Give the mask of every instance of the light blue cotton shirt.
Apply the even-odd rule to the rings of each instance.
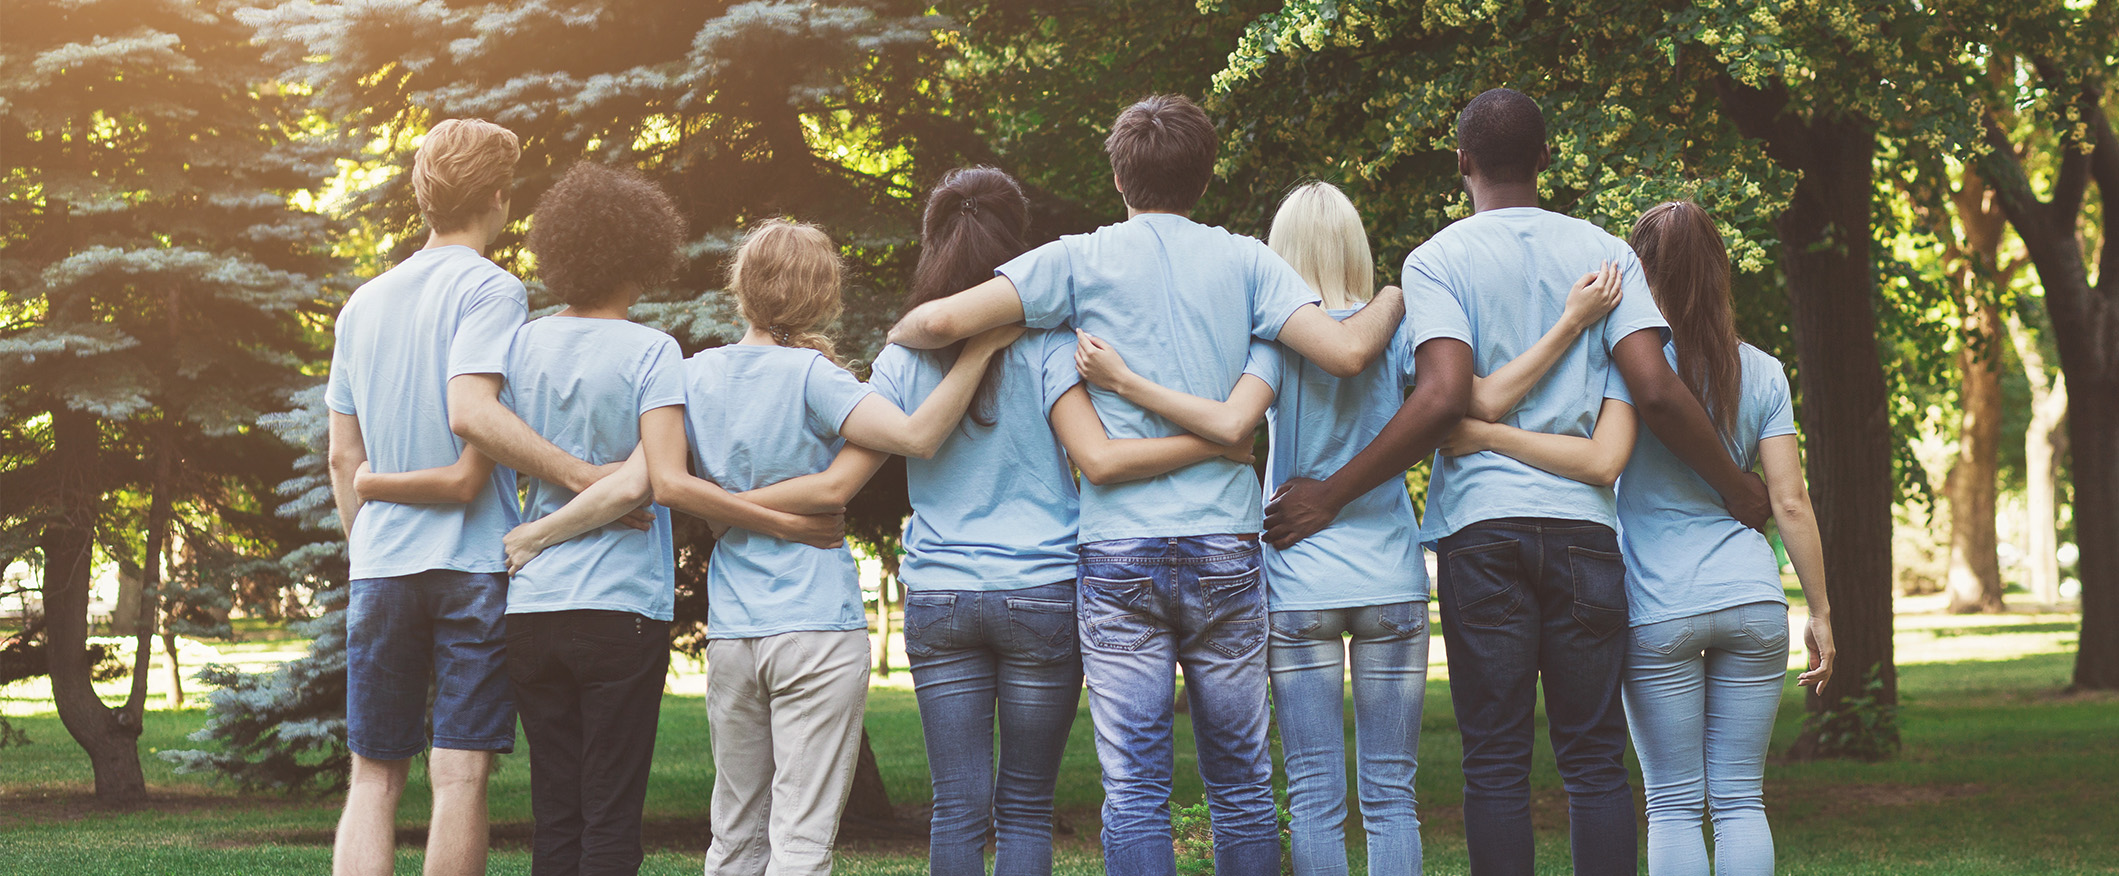
[[[626,461],[640,441],[639,417],[649,409],[684,404],[683,358],[676,342],[663,332],[623,320],[549,316],[529,322],[517,332],[509,354],[503,399],[531,428],[565,452],[594,465]],[[665,621],[672,619],[675,580],[670,511],[655,504],[652,528],[643,532],[615,522],[550,547],[511,577],[506,606],[509,614],[574,610],[626,611]],[[538,479],[527,479],[524,518],[530,521],[554,513],[575,497],[573,492]]]
[[[742,492],[825,470],[845,442],[838,431],[857,404],[873,390],[816,351],[804,348],[735,344],[700,351],[685,362],[686,423],[696,473],[731,492]],[[855,559],[848,548],[824,549],[733,528],[715,545],[708,571],[708,638],[754,638],[798,631],[836,631],[866,629]]]
[[[1275,399],[1267,414],[1271,441],[1264,495],[1269,497],[1291,478],[1327,479],[1373,441],[1398,410],[1415,378],[1414,351],[1424,342],[1443,336],[1469,341],[1459,319],[1448,318],[1458,307],[1448,296],[1429,290],[1407,300],[1408,311],[1440,310],[1442,318],[1403,323],[1380,360],[1353,378],[1341,379],[1274,343],[1256,342],[1248,373],[1255,373],[1275,389]],[[1417,524],[1405,483],[1393,477],[1347,504],[1328,527],[1285,550],[1262,547],[1270,610],[1320,610],[1427,600],[1429,584],[1417,536]],[[1329,310],[1331,317],[1343,320],[1359,309]]]
[[[968,414],[931,459],[906,458],[907,484],[913,512],[904,529],[905,558],[899,576],[910,590],[1010,590],[1074,581],[1079,494],[1064,452],[1049,426],[1048,412],[1060,396],[1080,380],[1073,361],[1075,335],[1065,330],[1032,330],[1000,353],[988,365],[993,383],[992,425],[981,425]],[[916,410],[942,381],[952,360],[946,352],[912,350],[892,344],[879,353],[872,366],[870,384],[882,396],[907,411]],[[972,414],[982,414],[975,400]]]
[[[449,427],[446,389],[449,379],[464,374],[503,374],[511,340],[526,318],[526,294],[522,283],[469,247],[451,246],[422,250],[358,288],[339,314],[325,402],[332,411],[358,417],[370,469],[395,474],[457,463],[465,446]],[[480,573],[504,572],[507,567],[501,537],[518,522],[514,472],[496,466],[486,489],[468,504],[407,504],[365,502],[348,535],[351,579],[394,577],[440,569]]]
[[[1467,321],[1477,375],[1489,375],[1524,352],[1558,321],[1573,282],[1608,259],[1618,265],[1624,298],[1611,313],[1583,333],[1501,423],[1530,431],[1584,437],[1593,434],[1612,367],[1610,349],[1637,330],[1656,329],[1667,339],[1667,325],[1647,290],[1637,257],[1626,243],[1591,223],[1533,206],[1482,211],[1450,225],[1411,253],[1404,264],[1403,283],[1408,299],[1438,291],[1457,300]],[[1436,454],[1421,538],[1429,544],[1479,521],[1512,517],[1558,518],[1617,525],[1614,491],[1548,473],[1489,450],[1457,457]]]
[[[1632,456],[1617,486],[1620,545],[1625,559],[1630,621],[1635,627],[1757,602],[1786,603],[1777,557],[1765,536],[1730,517],[1717,492],[1646,429],[1639,432]],[[1724,441],[1734,462],[1747,471],[1759,464],[1759,445],[1766,438],[1796,434],[1790,389],[1780,362],[1758,348],[1740,344],[1741,396],[1733,431]],[[1614,379],[1609,396],[1626,399],[1622,381]],[[1675,346],[1665,345],[1666,357],[1675,369]]]
[[[1251,337],[1272,341],[1296,309],[1319,300],[1295,271],[1260,241],[1172,214],[1145,213],[1087,234],[1066,236],[1024,254],[995,270],[1013,283],[1022,300],[1027,326],[1048,329],[1070,323],[1110,343],[1142,377],[1175,390],[1214,400],[1226,400],[1244,368]],[[1218,457],[1154,477],[1119,484],[1082,486],[1081,543],[1138,537],[1173,537],[1258,532],[1262,521],[1255,474],[1249,466]],[[1111,439],[1155,438],[1185,434],[1181,427],[1092,384],[1087,391]]]

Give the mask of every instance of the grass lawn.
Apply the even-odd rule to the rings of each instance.
[[[1898,632],[1905,752],[1888,763],[1776,763],[1768,768],[1768,798],[1782,874],[1869,874],[2119,873],[2119,697],[2061,695],[2072,662],[2073,618],[2049,615],[1962,619],[1924,613],[1902,616]],[[88,763],[45,702],[24,698],[18,686],[0,706],[35,744],[0,750],[0,874],[251,874],[326,871],[337,799],[241,795],[197,776],[176,776],[151,751],[190,745],[183,737],[203,722],[201,710],[150,711],[141,745],[155,801],[136,811],[110,811],[92,804]],[[705,816],[712,776],[703,701],[685,692],[665,698],[648,806],[649,874],[697,874],[706,837]],[[1418,780],[1429,874],[1464,874],[1458,739],[1445,681],[1429,685]],[[909,682],[902,672],[872,689],[868,725],[893,800],[914,807],[929,797],[921,732]],[[1075,727],[1059,789],[1060,808],[1073,833],[1058,837],[1060,873],[1101,872],[1095,837],[1100,794],[1086,706]],[[527,873],[529,823],[526,758],[505,757],[492,785],[496,873]],[[1565,798],[1542,741],[1533,787],[1541,874],[1567,874]],[[855,874],[924,874],[924,848],[916,839],[860,840],[842,842],[839,870]],[[408,834],[398,872],[418,873],[416,831],[426,816],[425,781],[417,768],[400,819]],[[1177,798],[1184,805],[1202,796],[1181,717]],[[1791,674],[1775,736],[1777,753],[1794,737],[1803,710]],[[1359,848],[1358,818],[1349,838]]]

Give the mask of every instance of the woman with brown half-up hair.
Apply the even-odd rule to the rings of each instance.
[[[684,362],[685,414],[643,422],[642,444],[655,497],[676,508],[720,486],[775,512],[836,515],[890,454],[931,457],[964,414],[987,362],[1020,332],[1007,328],[973,338],[928,398],[910,415],[878,396],[837,363],[825,328],[840,312],[841,263],[831,239],[814,226],[774,219],[752,228],[732,261],[727,284],[749,326],[740,342],[702,351]],[[869,653],[856,562],[842,542],[825,549],[740,527],[721,532],[708,568],[708,704],[716,772],[706,872],[826,872],[859,747]],[[772,747],[772,740],[803,739],[802,758],[792,759]]]
[[[1714,490],[1650,433],[1641,432],[1618,483],[1617,500],[1632,633],[1625,672],[1625,707],[1647,794],[1649,871],[1654,876],[1706,876],[1710,870],[1702,818],[1711,818],[1715,835],[1712,872],[1721,876],[1771,874],[1774,848],[1763,805],[1763,764],[1784,680],[1790,642],[1787,605],[1774,550],[1764,535],[1732,519]],[[1821,687],[1832,675],[1834,654],[1819,535],[1804,479],[1789,387],[1778,360],[1738,339],[1733,325],[1729,257],[1714,220],[1695,203],[1680,201],[1656,205],[1637,221],[1630,241],[1672,334],[1665,356],[1714,421],[1735,463],[1746,469],[1762,467],[1779,532],[1807,600],[1807,668],[1797,684]],[[1528,433],[1499,426],[1474,427],[1485,447],[1555,473],[1582,479],[1587,468],[1607,472],[1614,454],[1601,423],[1594,439]]]

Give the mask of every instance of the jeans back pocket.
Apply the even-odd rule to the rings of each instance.
[[[945,591],[911,591],[906,596],[904,614],[905,622],[904,639],[907,655],[931,656],[952,647],[950,632],[955,625],[950,622],[954,614],[958,593]]]
[[[1049,664],[1078,659],[1079,651],[1075,604],[1070,602],[1024,597],[1007,597],[1004,602],[1009,624],[1011,644],[1018,653],[1037,664]]]

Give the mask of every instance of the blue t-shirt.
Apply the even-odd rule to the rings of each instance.
[[[685,362],[686,421],[696,474],[731,492],[742,492],[825,470],[844,443],[838,431],[852,411],[872,390],[818,352],[804,348],[737,344],[702,350]],[[866,630],[856,562],[849,548],[824,549],[732,528],[714,547],[708,574],[708,638],[756,638],[797,631]]]
[[[1087,234],[1067,236],[1024,254],[995,270],[1013,283],[1022,300],[1028,327],[1051,329],[1070,323],[1110,343],[1140,376],[1174,390],[1225,401],[1243,370],[1251,337],[1273,340],[1296,309],[1319,300],[1296,272],[1261,242],[1173,214],[1145,213]],[[1217,456],[1161,475],[1118,485],[1083,485],[1080,540],[1084,543],[1134,537],[1171,537],[1258,532],[1262,523],[1255,474],[1249,467]],[[1181,427],[1092,384],[1087,391],[1111,439],[1155,438],[1186,434]]]
[[[685,403],[681,352],[673,338],[652,328],[621,320],[550,316],[529,322],[518,331],[509,353],[503,400],[534,430],[565,452],[594,465],[625,461],[639,443],[639,417],[648,410]],[[512,614],[569,610],[629,611],[659,620],[671,620],[674,596],[674,557],[669,510],[656,504],[652,528],[644,532],[614,522],[548,548],[510,578],[506,610]],[[555,513],[576,495],[569,490],[534,478],[526,480],[525,520]]]
[[[1341,379],[1272,343],[1258,342],[1251,369],[1276,390],[1275,399],[1267,414],[1271,438],[1264,495],[1269,497],[1291,478],[1327,479],[1373,441],[1398,410],[1415,378],[1414,352],[1420,344],[1440,336],[1466,340],[1454,300],[1426,290],[1406,302],[1409,312],[1441,313],[1441,317],[1403,323],[1380,360],[1353,378]],[[1320,610],[1427,600],[1428,580],[1417,537],[1417,524],[1405,483],[1393,477],[1348,504],[1329,526],[1285,551],[1264,545],[1263,560],[1271,610]],[[1357,308],[1328,311],[1342,321]]]
[[[1637,626],[1759,602],[1786,603],[1777,557],[1765,536],[1732,518],[1714,488],[1643,428],[1616,490],[1631,623]],[[1756,347],[1740,344],[1741,396],[1732,434],[1724,439],[1733,461],[1747,471],[1758,465],[1761,440],[1796,433],[1790,390],[1780,362]],[[1609,395],[1624,399],[1623,381],[1614,380]],[[1666,345],[1665,354],[1675,368],[1675,347]]]
[[[902,536],[907,555],[899,577],[912,590],[1009,590],[1074,581],[1079,500],[1074,476],[1047,420],[1050,408],[1079,378],[1073,362],[1075,338],[1071,331],[1032,330],[991,360],[989,375],[995,382],[991,425],[980,425],[968,414],[931,459],[907,458],[907,484],[913,511]],[[916,410],[948,374],[950,356],[942,351],[914,351],[894,344],[885,348],[873,362],[870,381],[877,393],[907,411]]]
[[[449,428],[447,382],[458,374],[504,374],[510,341],[527,316],[523,283],[468,247],[449,246],[422,250],[357,289],[340,313],[325,401],[332,411],[358,417],[370,468],[377,473],[398,473],[451,465],[460,459],[465,445]],[[468,504],[364,503],[348,536],[351,579],[394,577],[439,569],[484,573],[506,571],[502,536],[518,522],[514,472],[496,466],[487,488]]]
[[[1591,223],[1532,206],[1480,212],[1450,225],[1407,256],[1402,280],[1408,299],[1436,290],[1457,300],[1468,323],[1477,375],[1489,375],[1527,350],[1558,321],[1573,281],[1609,260],[1618,264],[1624,298],[1610,314],[1582,334],[1501,423],[1530,431],[1588,438],[1594,431],[1611,367],[1610,350],[1623,338],[1641,329],[1656,329],[1667,339],[1667,325],[1650,296],[1637,257],[1626,243]],[[1616,527],[1614,491],[1548,473],[1490,450],[1456,457],[1436,454],[1421,537],[1429,545],[1475,522],[1508,517],[1554,518],[1595,522]]]

